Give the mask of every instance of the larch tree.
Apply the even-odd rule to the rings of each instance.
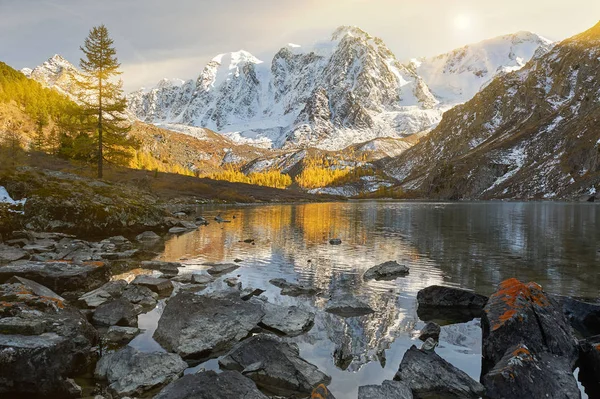
[[[128,135],[131,126],[124,114],[127,106],[122,87],[122,81],[116,78],[121,74],[119,70],[120,64],[117,58],[113,42],[109,35],[108,30],[103,24],[92,28],[81,49],[85,56],[79,61],[83,77],[77,79],[79,90],[79,100],[87,117],[88,131],[96,132],[93,137],[96,143],[97,155],[98,178],[102,178],[104,161],[123,164],[133,156],[132,149],[137,147],[137,142]]]

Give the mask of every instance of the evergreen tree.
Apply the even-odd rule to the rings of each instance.
[[[79,98],[85,113],[89,117],[84,120],[91,125],[88,126],[89,131],[95,131],[94,139],[96,140],[97,150],[96,158],[98,167],[98,179],[103,177],[103,160],[116,163],[126,163],[132,155],[131,149],[136,147],[137,143],[127,134],[131,127],[123,115],[126,108],[126,100],[123,95],[122,81],[115,79],[121,74],[119,70],[120,64],[117,58],[115,49],[107,29],[103,24],[92,29],[81,48],[85,57],[80,60],[80,67],[85,78],[78,82],[79,90]],[[77,139],[82,140],[85,136],[79,135]]]

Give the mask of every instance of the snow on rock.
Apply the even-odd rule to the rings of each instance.
[[[0,186],[0,204],[6,204],[14,206],[21,206],[25,205],[26,199],[17,200],[13,200],[6,190],[3,186]]]

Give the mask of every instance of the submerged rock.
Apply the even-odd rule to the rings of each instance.
[[[329,383],[330,377],[319,371],[316,366],[307,362],[299,356],[299,350],[296,345],[283,342],[276,337],[260,334],[238,343],[230,352],[219,361],[221,369],[238,371],[253,380],[261,390],[270,394],[289,397],[293,395],[306,396],[310,395],[316,386]]]
[[[213,371],[206,371],[195,374],[187,375],[166,386],[154,399],[268,399],[268,397],[258,390],[255,383],[251,380],[238,372],[230,371],[225,371],[218,374]]]
[[[111,326],[103,337],[103,341],[116,344],[125,344],[129,342],[135,338],[140,332],[139,328],[133,327]]]
[[[140,263],[143,269],[156,270],[161,272],[167,277],[173,277],[179,274],[179,268],[182,267],[181,263],[175,262],[151,261],[144,261]]]
[[[581,397],[580,391],[574,378],[568,360],[544,351],[539,355],[535,355],[524,345],[520,344],[508,349],[504,357],[483,377],[482,381],[486,388],[486,397],[490,399],[519,399],[524,398],[577,399]]]
[[[405,354],[400,365],[400,367],[394,378],[394,380],[403,382],[409,386],[415,398],[422,399],[443,399],[470,398],[475,399],[481,397],[485,391],[484,387],[478,382],[474,380],[465,373],[449,363],[433,351],[429,352],[418,349],[413,345]]]
[[[239,268],[239,265],[235,264],[215,264],[207,263],[206,266],[211,266],[211,268],[207,270],[208,273],[213,276],[218,276],[229,273]]]
[[[405,383],[398,381],[385,380],[381,385],[374,385],[360,386],[358,392],[358,399],[413,399],[413,395],[411,390]]]
[[[379,280],[389,280],[405,276],[409,274],[409,270],[408,266],[398,264],[397,261],[389,261],[373,267],[367,270],[363,276],[363,280],[370,280],[374,279]]]
[[[280,334],[290,336],[296,336],[304,333],[310,330],[314,323],[315,314],[302,309],[296,306],[283,306],[266,303],[263,308],[265,315],[259,325],[262,327]]]
[[[161,278],[154,277],[146,275],[138,275],[132,282],[131,284],[149,288],[152,291],[156,293],[161,296],[169,296],[173,290],[173,283],[169,280]]]
[[[83,293],[95,289],[109,281],[109,271],[103,262],[87,262],[81,263],[59,262],[26,262],[19,262],[6,266],[0,267],[0,284],[14,276],[23,277],[36,282],[48,288],[61,295],[69,298],[78,297],[77,293]]]
[[[248,335],[262,319],[264,315],[261,305],[250,301],[244,301],[233,295],[226,297],[201,296],[185,292],[176,295],[168,300],[153,337],[159,343],[167,350],[178,353],[185,359],[202,360],[217,356],[231,348],[234,344]]]
[[[370,314],[375,312],[369,305],[354,297],[350,296],[345,297],[331,300],[325,309],[326,312],[338,315],[339,316],[347,318],[348,317],[355,317]]]
[[[116,352],[103,356],[97,364],[94,375],[99,379],[107,380],[109,384],[108,391],[113,395],[120,397],[140,395],[148,391],[165,385],[179,378],[188,366],[178,355],[167,353],[142,353],[130,346]]]
[[[284,279],[280,278],[275,278],[277,279],[272,279],[268,282],[281,289],[281,295],[285,295],[294,297],[306,295],[309,296],[318,294],[320,291],[316,288],[294,283],[289,282]]]

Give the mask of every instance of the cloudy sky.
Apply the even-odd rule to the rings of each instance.
[[[288,42],[307,45],[326,38],[340,25],[355,25],[384,40],[400,60],[439,54],[471,42],[521,30],[530,30],[554,40],[561,40],[595,25],[600,15],[600,1],[594,0],[335,0],[0,0],[0,60],[16,68],[35,67],[57,52],[77,64],[81,55],[79,47],[92,26],[105,23],[113,37],[122,66],[126,90],[153,85],[162,77],[195,78],[210,59],[220,53],[244,49],[265,60]]]

